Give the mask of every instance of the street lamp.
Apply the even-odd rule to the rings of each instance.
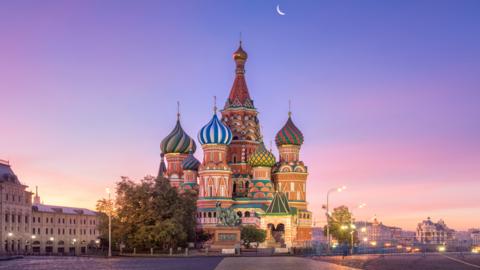
[[[109,188],[107,188],[106,191],[108,195],[109,209],[108,217],[109,223],[108,228],[109,232],[108,233],[109,237],[108,250],[108,257],[110,257],[112,256],[111,249],[111,193]]]
[[[326,209],[327,227],[327,236],[328,250],[330,250],[331,241],[330,238],[329,219],[329,199],[330,193],[335,191],[340,192],[341,192],[346,189],[346,186],[341,186],[343,187],[333,188],[329,190],[328,189],[327,196]]]

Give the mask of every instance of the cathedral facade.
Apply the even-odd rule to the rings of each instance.
[[[234,52],[233,57],[236,65],[234,83],[219,117],[215,106],[211,120],[198,132],[198,140],[203,150],[203,161],[198,161],[193,155],[197,147],[195,141],[182,128],[178,114],[175,129],[161,142],[162,159],[160,164],[159,177],[169,178],[171,185],[183,190],[194,190],[198,192],[197,211],[197,228],[212,233],[219,229],[218,207],[236,212],[241,221],[240,225],[253,225],[267,231],[267,240],[260,246],[269,247],[283,247],[306,246],[311,241],[312,213],[307,209],[306,193],[307,169],[300,157],[301,147],[304,141],[303,135],[294,123],[290,111],[283,127],[277,132],[275,140],[279,155],[278,159],[264,144],[257,110],[249,93],[245,77],[245,66],[248,56],[240,44],[239,48]]]

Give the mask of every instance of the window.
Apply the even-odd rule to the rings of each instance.
[[[36,231],[34,227],[32,230],[32,234],[35,234]]]
[[[21,223],[21,215],[18,215],[17,221],[19,222],[17,223]]]
[[[28,223],[29,216],[25,216],[25,223]]]
[[[46,228],[45,231],[48,236],[48,232],[49,232],[48,228]]]
[[[5,215],[5,222],[9,222],[9,215],[7,212]]]

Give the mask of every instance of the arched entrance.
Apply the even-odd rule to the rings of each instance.
[[[275,225],[271,223],[270,222],[267,226],[267,237],[266,241],[268,247],[286,247],[285,242],[285,225],[282,223]]]

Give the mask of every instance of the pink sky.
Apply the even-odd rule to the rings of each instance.
[[[480,226],[480,91],[480,48],[478,3],[397,3],[388,5],[372,1],[342,5],[336,2],[284,3],[289,16],[279,17],[274,11],[276,4],[269,1],[228,1],[214,7],[188,1],[173,5],[157,2],[138,4],[82,1],[63,3],[46,2],[41,4],[22,2],[0,2],[0,95],[2,115],[0,142],[0,159],[8,159],[21,180],[33,190],[37,184],[44,203],[94,208],[97,199],[105,197],[105,187],[112,187],[123,175],[137,179],[158,171],[160,142],[174,126],[177,100],[182,103],[182,126],[193,138],[211,116],[212,96],[216,95],[222,106],[232,84],[234,65],[230,55],[237,47],[239,30],[243,32],[245,49],[249,54],[247,65],[247,83],[258,110],[265,138],[271,140],[287,119],[288,99],[292,99],[294,121],[306,137],[300,156],[309,167],[308,200],[319,224],[325,222],[322,209],[327,189],[347,184],[346,192],[332,195],[332,206],[367,204],[366,209],[353,209],[357,219],[368,219],[375,215],[386,224],[412,229],[424,218],[441,219],[456,230]]]

